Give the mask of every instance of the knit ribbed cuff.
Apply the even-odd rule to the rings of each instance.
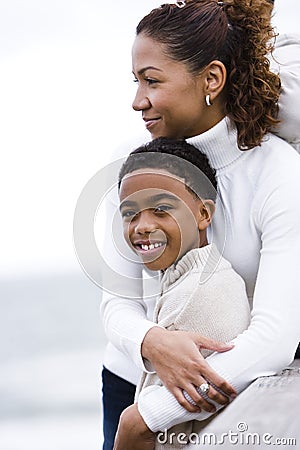
[[[198,413],[191,413],[187,411],[181,406],[173,395],[163,386],[156,386],[152,385],[142,390],[139,396],[138,403],[138,409],[149,429],[153,432],[165,431],[175,425],[191,420],[205,420],[213,414],[205,411]]]

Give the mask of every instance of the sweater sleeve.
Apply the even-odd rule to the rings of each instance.
[[[103,236],[101,240],[101,253],[104,263],[100,269],[103,281],[102,298],[100,310],[106,335],[109,341],[133,361],[141,370],[148,371],[141,354],[141,345],[145,335],[155,324],[147,318],[147,304],[143,299],[145,283],[143,281],[142,264],[129,249],[122,236],[122,227],[121,218],[118,212],[118,196],[116,187],[105,196],[105,220]],[[129,148],[128,152],[145,141],[140,135],[135,141],[123,145],[122,152],[117,148],[112,157],[112,161],[124,159],[123,155],[127,153],[125,148]],[[155,290],[155,283],[151,289]]]
[[[235,347],[229,352],[213,354],[206,359],[214,370],[236,388],[238,393],[245,389],[255,378],[262,376],[273,375],[291,362],[300,338],[299,318],[300,314],[300,207],[299,197],[300,187],[300,161],[295,153],[295,165],[291,166],[284,177],[278,173],[272,173],[272,180],[265,180],[266,189],[262,188],[255,199],[255,226],[260,230],[262,243],[259,267],[253,301],[252,319],[249,328],[235,339]],[[139,401],[139,410],[145,421],[152,431],[159,431],[192,419],[201,420],[207,417],[208,413],[194,414],[189,413],[180,406],[170,392],[164,387],[151,387],[142,392]],[[275,179],[275,185],[270,189],[270,183],[274,183]]]
[[[113,239],[104,239],[102,245],[102,255],[105,260],[109,261],[109,269],[105,275],[105,289],[103,289],[102,301],[100,310],[106,335],[109,341],[132,360],[138,367],[145,371],[148,371],[141,354],[141,345],[145,335],[155,324],[147,318],[147,306],[143,299],[143,290],[142,267],[141,263],[130,261],[128,257],[122,256],[119,248]],[[116,213],[116,203],[110,198],[107,199],[105,236],[111,236],[112,232],[110,227],[111,219]],[[128,249],[124,248],[124,252]]]

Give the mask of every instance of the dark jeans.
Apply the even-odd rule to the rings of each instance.
[[[120,415],[124,409],[134,403],[134,398],[136,386],[119,377],[103,367],[102,375],[103,411],[103,429],[104,439],[103,450],[112,450],[113,448],[114,440],[118,425]]]

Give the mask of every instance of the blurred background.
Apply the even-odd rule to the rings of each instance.
[[[130,109],[135,90],[131,68],[130,52],[136,25],[139,19],[151,9],[161,4],[159,0],[139,0],[104,2],[93,0],[0,0],[0,142],[1,154],[0,177],[1,207],[0,260],[0,339],[0,450],[101,450],[101,360],[105,342],[99,310],[101,291],[83,272],[77,260],[73,246],[72,225],[76,202],[85,184],[109,159],[111,151],[125,139],[144,130],[138,115]],[[275,22],[279,32],[297,31],[300,9],[298,0],[275,0]]]

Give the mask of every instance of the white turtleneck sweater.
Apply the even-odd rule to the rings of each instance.
[[[234,349],[225,353],[215,353],[206,359],[212,368],[240,392],[259,376],[273,374],[292,361],[300,336],[300,204],[299,200],[300,186],[300,158],[296,151],[281,139],[273,135],[268,135],[261,146],[245,152],[238,150],[236,142],[236,131],[226,118],[212,129],[187,141],[206,153],[212,165],[217,171],[219,193],[211,236],[224,256],[245,281],[251,305],[253,300],[252,319],[248,330],[236,339]],[[133,383],[137,383],[141,370],[145,369],[140,350],[144,336],[154,324],[151,320],[156,297],[143,296],[142,264],[129,261],[124,247],[123,256],[110,239],[106,238],[102,250],[104,257],[115,270],[115,275],[111,282],[114,287],[114,292],[104,294],[101,308],[105,329],[109,342],[104,359],[104,365],[111,371]],[[151,387],[141,393],[138,404],[141,414],[151,430],[158,431],[192,419],[203,420],[203,414],[192,414],[183,409],[165,387]],[[118,204],[117,190],[108,194],[107,223],[107,237],[112,235],[110,218],[114,217]],[[289,80],[295,81],[294,72],[285,66],[281,70],[282,81],[285,87],[283,100],[288,106],[288,97],[293,98],[294,91],[289,91]],[[143,141],[137,139],[129,148],[125,146],[112,157],[124,157]],[[299,128],[295,128],[291,140],[295,142]],[[126,285],[123,278],[117,276],[122,273],[127,279]],[[225,238],[223,211],[226,219]],[[153,293],[158,292],[153,282]],[[118,235],[122,236],[121,223]],[[149,140],[149,136],[145,136],[144,140]]]

